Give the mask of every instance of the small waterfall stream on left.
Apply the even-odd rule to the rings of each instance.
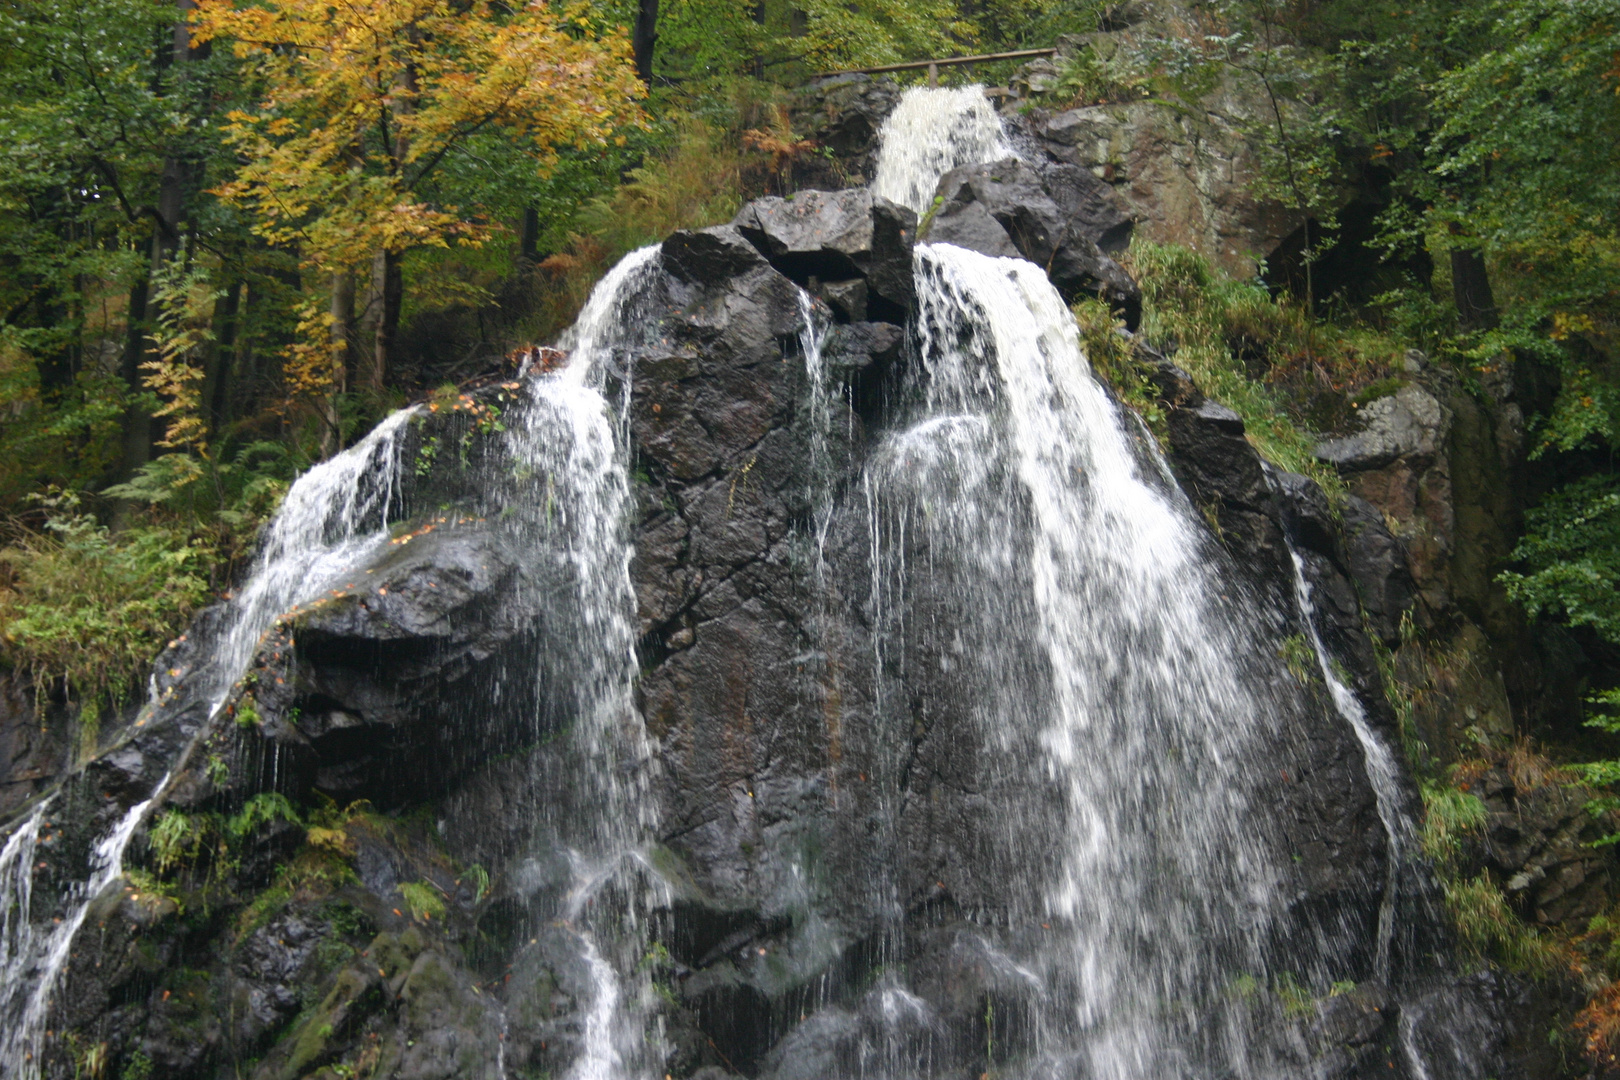
[[[645,789],[647,749],[630,695],[635,639],[625,512],[628,488],[624,432],[629,373],[615,366],[617,335],[631,322],[626,309],[656,262],[656,247],[628,255],[599,285],[563,344],[572,359],[561,371],[530,377],[528,401],[509,429],[506,457],[533,482],[513,527],[537,541],[537,554],[567,563],[560,571],[576,587],[574,631],[568,643],[583,785],[595,798],[594,810],[574,840],[575,883],[561,917],[574,928],[597,988],[585,1026],[582,1052],[569,1075],[580,1080],[602,1080],[641,1072],[640,989],[623,987],[615,971],[644,938],[638,889],[650,887],[640,852],[650,821]],[[298,478],[265,533],[251,573],[231,599],[210,652],[190,676],[192,693],[207,702],[211,720],[227,702],[265,636],[281,617],[316,598],[387,547],[391,526],[406,514],[404,445],[415,408],[392,413],[360,442]],[[0,1074],[19,1080],[36,1080],[53,997],[90,904],[123,874],[125,851],[152,805],[165,795],[172,771],[94,844],[80,880],[51,897],[34,887],[41,847],[50,841],[52,809],[61,802],[61,790],[46,795],[12,831],[0,853]],[[154,688],[142,718],[161,708]],[[610,381],[622,396],[609,402]]]
[[[251,575],[230,602],[225,626],[207,662],[194,675],[213,714],[221,707],[230,688],[248,664],[261,637],[281,614],[322,593],[332,581],[387,537],[388,518],[398,490],[400,436],[413,411],[403,409],[387,418],[358,444],[309,471],[294,484],[266,534]],[[29,1080],[40,1075],[39,1055],[52,996],[70,955],[72,941],[95,897],[122,875],[124,853],[152,803],[163,795],[171,772],[94,844],[83,879],[69,886],[61,897],[36,896],[32,881],[40,829],[59,792],[46,796],[8,841],[0,860],[0,903],[4,908],[5,932],[0,947],[0,1065],[7,1076]],[[46,933],[34,926],[41,901],[62,912]],[[158,706],[155,687],[142,716],[150,715]]]

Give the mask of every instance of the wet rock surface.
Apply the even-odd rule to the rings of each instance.
[[[806,189],[786,198],[765,198],[746,205],[732,224],[779,271],[801,286],[811,286],[812,279],[825,283],[862,281],[861,311],[902,323],[914,301],[911,252],[916,238],[917,216],[910,210],[860,187],[830,192]],[[839,300],[849,318],[851,299]],[[724,274],[699,279],[706,282],[723,280]]]
[[[901,89],[891,78],[860,75],[845,75],[815,81],[798,91],[789,106],[792,129],[831,153],[827,155],[805,155],[794,161],[794,178],[799,188],[830,190],[863,186],[873,179],[881,125],[900,100]]]
[[[1128,329],[1134,329],[1140,316],[1141,294],[1135,282],[1102,250],[1102,243],[1119,252],[1128,243],[1132,222],[1116,204],[1106,186],[1082,170],[1041,169],[1012,158],[1001,161],[961,167],[945,174],[938,184],[935,208],[922,237],[926,242],[948,243],[994,256],[1021,257],[1047,269],[1050,278],[1067,300],[1084,295],[1096,296],[1123,312]]]
[[[889,671],[873,668],[873,538],[857,478],[883,433],[901,366],[914,218],[857,192],[753,203],[730,225],[672,235],[648,294],[649,331],[628,349],[639,674],[635,701],[658,755],[651,783],[661,828],[649,860],[667,889],[652,919],[652,973],[672,1076],[819,1077],[872,1066],[871,1046],[888,1046],[883,1068],[983,1072],[985,1048],[1021,1037],[1042,992],[1010,957],[1056,948],[1038,898],[1009,888],[1011,852],[985,824],[998,799],[1014,798],[1034,822],[1055,811],[1049,793],[990,767],[1006,751],[987,742],[970,709],[982,681],[949,628],[966,623],[947,563],[915,573],[919,625]],[[424,1080],[508,1069],[560,1074],[579,1054],[594,989],[577,930],[562,919],[536,926],[569,887],[567,812],[589,800],[562,734],[577,720],[553,688],[567,673],[548,666],[570,601],[539,552],[514,546],[500,522],[509,478],[476,495],[445,456],[424,464],[423,491],[394,537],[328,596],[285,618],[262,642],[252,673],[216,716],[175,675],[167,702],[88,773],[108,819],[173,766],[180,772],[171,809],[229,820],[267,792],[306,809],[300,828],[271,816],[202,861],[229,881],[230,902],[182,920],[177,898],[127,878],[97,902],[55,1022],[167,1077],[325,1078],[343,1072]],[[1237,415],[1209,400],[1169,360],[1138,350],[1165,407],[1173,480],[1212,526],[1207,541],[1224,582],[1257,598],[1279,639],[1300,634],[1287,538],[1300,548],[1329,648],[1376,722],[1390,727],[1353,583],[1380,586],[1381,619],[1399,618],[1401,581],[1388,534],[1346,534],[1311,481],[1277,474],[1249,445]],[[1374,939],[1388,844],[1358,744],[1308,669],[1288,691],[1307,704],[1267,749],[1277,771],[1267,788],[1294,902],[1273,948],[1338,935],[1351,947]],[[1373,989],[1300,1005],[1311,1026],[1305,1062],[1321,1076],[1377,1075],[1408,997]],[[854,319],[848,290],[827,297],[821,317],[846,317],[826,341],[827,416],[812,414],[798,278],[865,283],[866,318]],[[1543,869],[1538,904],[1572,918],[1585,907],[1557,819],[1522,863]],[[1050,197],[1033,220],[1055,253],[1078,220]],[[409,453],[435,436],[478,449],[450,419],[425,419]],[[183,672],[209,639],[206,620],[162,663]],[[53,1061],[70,1076],[66,1042]]]

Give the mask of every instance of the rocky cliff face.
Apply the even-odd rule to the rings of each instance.
[[[670,236],[646,290],[642,330],[626,348],[627,429],[634,457],[637,706],[656,751],[650,786],[660,832],[646,859],[659,880],[643,966],[671,1076],[826,1077],[873,1067],[874,1045],[942,1075],[980,1075],[1021,1032],[1035,991],[1006,958],[1043,941],[1009,886],[1008,858],[984,829],[991,748],[971,716],[973,664],[950,665],[959,598],[948,579],[917,571],[918,626],[890,671],[873,668],[872,534],[857,478],[888,425],[906,367],[916,215],[859,189],[758,201],[729,225]],[[88,1050],[156,1077],[557,1076],[579,1057],[589,1023],[593,972],[559,911],[571,819],[598,795],[571,755],[562,640],[570,600],[550,564],[506,525],[518,496],[492,434],[459,410],[417,420],[404,450],[418,477],[392,542],[324,599],[287,616],[264,639],[228,710],[214,717],[186,678],[214,631],[209,614],[158,663],[158,701],[71,784],[41,843],[42,862],[64,868],[169,770],[179,774],[164,809],[219,823],[179,853],[137,842],[128,873],[93,901],[52,1015],[49,1074],[73,1076]],[[1291,551],[1300,553],[1327,647],[1385,740],[1398,740],[1365,627],[1398,646],[1402,617],[1490,610],[1491,599],[1458,534],[1490,516],[1491,460],[1457,448],[1513,429],[1511,409],[1471,412],[1421,379],[1369,407],[1360,433],[1323,447],[1358,496],[1340,518],[1314,483],[1263,462],[1234,414],[1208,399],[1167,358],[1136,347],[1167,416],[1166,458],[1182,491],[1206,516],[1222,579],[1255,596],[1279,640],[1303,640]],[[1416,936],[1396,940],[1395,976],[1378,979],[1372,955],[1390,856],[1362,749],[1317,676],[1297,674],[1300,722],[1268,747],[1281,860],[1295,867],[1284,939],[1348,941],[1359,986],[1275,1012],[1285,1075],[1393,1076],[1402,1020],[1435,1011],[1476,1018],[1457,1027],[1509,1076],[1546,1076],[1543,1003],[1506,977],[1456,978],[1429,957],[1449,949],[1420,881],[1403,882]],[[1127,303],[1135,287],[1107,256],[1132,221],[1112,196],[1055,163],[1031,176],[1013,162],[948,175],[930,235],[998,253],[1043,254],[1060,285]],[[1521,868],[1549,921],[1585,916],[1603,870],[1574,846],[1582,830],[1569,806],[1541,795],[1528,833],[1507,777],[1486,782],[1504,869]],[[848,140],[850,176],[859,171],[887,92],[849,83],[825,130]],[[1423,724],[1498,723],[1509,691],[1485,677],[1438,695]],[[797,284],[820,297],[813,317],[832,321],[817,375],[804,356],[805,310]],[[15,721],[14,783],[55,770]],[[932,1014],[896,1012],[900,989],[934,1003]],[[1493,672],[1464,620],[1457,646]],[[902,726],[876,708],[883,694],[905,702]],[[510,410],[522,386],[484,391]],[[1051,811],[1036,792],[1021,795],[1034,818]]]

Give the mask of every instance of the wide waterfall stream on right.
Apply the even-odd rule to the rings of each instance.
[[[1308,483],[1259,461],[1234,414],[1186,395],[1171,418],[1249,479],[1268,562],[1234,557],[1183,463],[1092,374],[1058,266],[1112,281],[1102,250],[1054,235],[1047,267],[1011,253],[1014,226],[974,251],[961,244],[1005,226],[961,193],[1011,181],[1021,161],[984,96],[971,89],[909,91],[888,119],[872,187],[759,200],[728,226],[685,232],[628,256],[599,286],[560,350],[508,382],[405,412],[294,486],[249,579],[161,662],[138,720],[112,749],[22,817],[4,845],[0,1073],[21,1079],[69,1077],[81,1030],[182,1077],[702,1080],[1271,1080],[1383,1076],[1467,1080],[1497,1076],[1493,987],[1463,973],[1413,840],[1412,795],[1382,706],[1348,672],[1318,608],[1352,593],[1312,543]],[[169,911],[150,832],[182,820],[226,823],[191,855],[187,911]],[[220,881],[259,899],[238,909],[209,898]]]

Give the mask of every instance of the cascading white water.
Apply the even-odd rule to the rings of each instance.
[[[17,826],[0,851],[0,923],[0,1002],[0,1024],[8,1031],[15,1029],[21,1018],[11,1015],[10,999],[5,997],[10,988],[21,985],[33,955],[34,930],[30,918],[33,895],[34,862],[42,821],[53,799],[47,798],[38,803],[27,819]]]
[[[1185,1076],[1207,1069],[1245,1077],[1288,1073],[1226,986],[1324,984],[1344,958],[1325,938],[1286,957],[1268,956],[1267,931],[1289,940],[1285,862],[1256,794],[1267,786],[1256,759],[1300,702],[1267,673],[1272,631],[1215,571],[1200,526],[1148,437],[1132,440],[1119,411],[1089,374],[1071,316],[1038,267],[937,246],[918,252],[920,399],[911,423],[874,452],[863,479],[873,551],[871,605],[881,716],[902,708],[882,705],[884,670],[903,667],[907,636],[935,634],[941,616],[960,619],[952,641],[921,650],[944,670],[967,665],[961,688],[988,741],[1014,762],[1031,751],[1028,731],[1037,730],[1047,778],[1062,796],[1065,837],[1054,860],[1044,836],[1039,798],[1013,792],[1032,778],[1007,769],[999,788],[1006,833],[989,857],[1008,851],[1047,884],[1041,898],[1007,897],[1014,923],[1042,900],[1067,944],[1039,965],[1045,1014],[1029,1049],[1034,1059],[1093,1078]],[[886,126],[875,190],[921,210],[947,168],[1009,154],[983,99],[960,100],[950,91],[913,90]],[[1309,588],[1296,555],[1296,599],[1335,709],[1358,740],[1390,845],[1372,974],[1388,984],[1396,891],[1414,848],[1413,824],[1402,805],[1398,764],[1331,663],[1314,622]],[[946,599],[919,597],[906,560],[927,557],[928,576],[948,582]],[[1414,1075],[1428,1075],[1417,1040],[1404,1026],[1399,1041]],[[1028,645],[1046,661],[1031,666]]]
[[[918,248],[918,351],[924,367],[918,421],[880,450],[866,480],[875,518],[932,530],[930,551],[959,565],[957,588],[973,592],[967,613],[1008,649],[1038,653],[1046,685],[1003,684],[982,721],[996,725],[986,736],[1005,745],[1025,736],[1008,725],[1034,725],[1044,757],[1044,778],[1060,794],[1065,832],[1043,900],[1063,944],[1042,972],[1056,1007],[1045,1017],[1039,1056],[1069,1062],[1096,1080],[1184,1074],[1191,1070],[1201,1009],[1235,971],[1265,977],[1263,941],[1276,910],[1279,878],[1248,802],[1257,750],[1279,704],[1262,697],[1240,665],[1257,651],[1249,635],[1254,616],[1213,582],[1190,506],[1146,477],[1117,411],[1088,369],[1073,318],[1041,270],[1022,260],[997,259],[939,244]],[[873,538],[879,562],[905,547],[904,538],[879,534]],[[1013,820],[1008,845],[1029,849],[1026,821]],[[901,565],[878,573],[903,579]]]
[[[979,85],[949,89],[913,88],[906,91],[893,112],[885,119],[880,134],[881,151],[871,189],[873,193],[909,207],[921,215],[928,210],[940,178],[954,168],[1014,156],[998,119]]]
[[[266,532],[248,579],[232,599],[225,628],[214,650],[209,697],[217,710],[250,661],[265,631],[284,613],[325,593],[338,579],[367,557],[388,538],[389,515],[399,497],[402,436],[416,409],[402,409],[388,416],[357,444],[308,470],[293,484]]]
[[[10,928],[12,895],[8,892],[7,939],[17,947],[2,970],[6,980],[0,986],[0,1017],[6,1028],[0,1035],[0,1065],[5,1066],[5,1076],[28,1080],[41,1076],[40,1055],[51,998],[69,957],[74,937],[83,923],[91,901],[123,873],[122,855],[152,800],[148,799],[129,808],[118,824],[96,844],[91,855],[89,880],[77,886],[69,900],[72,909],[45,934],[27,925],[27,908],[18,911],[21,923],[14,938]],[[40,819],[47,805],[43,803],[26,825],[12,839],[23,838],[18,853],[26,847],[28,857],[32,857]],[[9,841],[4,855],[0,855],[0,869],[13,850]],[[19,903],[32,889],[23,886],[16,895]],[[154,790],[161,791],[168,779],[166,775]],[[24,863],[20,869],[33,870],[32,866]]]
[[[526,503],[576,592],[572,664],[575,721],[594,807],[586,838],[592,859],[632,860],[651,822],[645,791],[647,748],[630,696],[635,644],[627,530],[627,458],[622,430],[628,391],[615,408],[604,395],[605,380],[628,373],[613,370],[613,348],[630,321],[626,311],[656,264],[656,247],[628,255],[601,283],[563,343],[572,355],[560,372],[530,379],[531,399],[509,429],[509,450],[533,484]],[[299,477],[266,532],[249,578],[230,602],[225,622],[195,686],[217,712],[275,619],[322,594],[385,546],[401,494],[403,436],[416,410],[406,408],[387,417],[358,444]],[[147,808],[167,784],[167,777],[95,845],[88,880],[72,889],[63,917],[47,932],[32,926],[34,852],[48,799],[11,834],[0,857],[0,904],[4,904],[4,933],[0,940],[0,1069],[7,1077],[34,1078],[49,1002],[91,901],[122,873],[123,855]],[[640,1063],[640,1033],[611,966],[600,956],[583,912],[603,881],[599,874],[576,890],[581,931],[592,972],[603,980],[587,1026],[587,1044],[575,1074],[582,1080],[619,1075],[619,1063]]]
[[[651,753],[631,693],[636,669],[635,592],[630,578],[628,409],[631,372],[621,346],[642,331],[634,309],[658,268],[658,247],[646,247],[625,257],[596,287],[576,322],[560,343],[570,353],[566,367],[528,380],[529,402],[509,433],[510,454],[528,476],[532,549],[560,561],[560,575],[572,583],[575,608],[571,623],[550,647],[567,650],[580,788],[591,808],[569,839],[575,881],[561,916],[577,933],[595,994],[586,1009],[581,1052],[568,1073],[571,1080],[612,1080],[649,1071],[638,1009],[644,993],[627,993],[619,971],[631,971],[644,949],[643,912],[634,891],[643,865],[638,856],[656,824],[646,782]]]
[[[1338,714],[1350,725],[1363,751],[1367,776],[1375,796],[1378,813],[1389,841],[1385,888],[1380,910],[1374,972],[1380,982],[1388,982],[1395,902],[1402,866],[1414,851],[1415,826],[1402,807],[1398,767],[1392,752],[1372,728],[1361,703],[1339,676],[1317,628],[1311,592],[1302,558],[1290,544],[1289,548],[1294,574],[1296,601],[1324,681]]]
[[[1011,798],[985,826],[1009,866],[1007,923],[1043,927],[1034,954],[1005,962],[1041,1005],[1025,1055],[1033,1072],[1109,1080],[1265,1074],[1265,1050],[1249,1047],[1234,980],[1267,986],[1277,971],[1265,942],[1279,917],[1284,872],[1253,794],[1268,733],[1289,708],[1248,665],[1275,666],[1247,603],[1219,579],[1193,511],[1089,370],[1071,314],[1037,266],[936,245],[917,249],[918,305],[910,417],[874,451],[860,481],[870,531],[876,716],[906,731],[905,701],[884,698],[885,673],[923,623],[945,640],[928,661],[959,672],[986,745],[1001,750],[985,792]],[[637,307],[659,266],[656,247],[630,254],[604,279],[561,344],[571,353],[563,369],[526,380],[526,403],[508,416],[507,447],[518,485],[512,523],[545,580],[565,583],[548,648],[566,683],[575,818],[559,831],[573,869],[572,886],[552,917],[574,935],[594,993],[580,1005],[580,1047],[569,1080],[620,1080],[654,1074],[657,1052],[644,1035],[646,987],[632,982],[646,945],[643,848],[658,824],[647,781],[654,757],[635,707],[635,595],[630,575],[629,350],[647,321]],[[321,593],[383,543],[398,490],[404,411],[293,487],[214,656],[216,706],[279,614]],[[33,992],[0,999],[0,1066],[28,1077],[53,986],[90,899],[120,873],[122,854],[148,803],[139,804],[101,841],[77,913],[43,936],[28,923],[34,855],[48,804],[41,804],[0,850],[0,970],[8,989],[34,977]],[[886,126],[876,190],[922,211],[945,170],[1011,153],[987,102],[975,89],[909,92]],[[1409,850],[1410,828],[1395,802],[1396,765],[1322,651],[1302,574],[1297,595],[1333,700],[1361,740],[1394,852]],[[823,313],[801,292],[813,479],[830,464]],[[899,984],[898,965],[873,988],[884,1030],[927,1028],[934,1007]],[[929,1075],[895,1046],[862,1047],[862,1076]],[[923,612],[907,558],[923,549],[945,594]],[[812,490],[818,584],[833,492]],[[1380,971],[1387,969],[1387,925],[1380,933]]]
[[[1392,843],[1392,853],[1402,857],[1411,852],[1415,835],[1414,824],[1402,809],[1398,766],[1391,750],[1371,727],[1363,707],[1352,691],[1339,676],[1316,627],[1314,605],[1302,557],[1289,545],[1295,580],[1296,600],[1322,675],[1338,713],[1354,731],[1365,755],[1367,773],[1377,801],[1379,815]]]

